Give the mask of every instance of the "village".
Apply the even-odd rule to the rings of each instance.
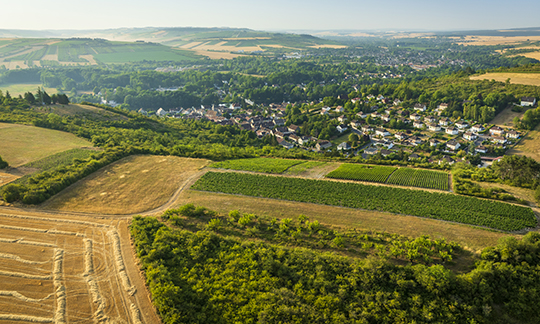
[[[347,156],[360,156],[365,159],[384,159],[393,160],[406,154],[409,161],[425,162],[439,164],[461,162],[469,162],[466,156],[479,155],[482,161],[489,163],[500,158],[508,147],[516,143],[522,134],[512,127],[465,120],[464,118],[444,117],[449,104],[441,103],[434,109],[429,109],[426,103],[416,103],[412,108],[404,108],[400,99],[390,100],[381,96],[367,95],[364,103],[378,102],[367,112],[361,111],[357,113],[346,111],[342,105],[334,107],[324,106],[322,101],[313,104],[307,114],[326,116],[328,122],[335,126],[337,134],[329,139],[322,139],[312,136],[302,135],[301,125],[296,125],[287,120],[286,109],[290,103],[272,104],[258,108],[244,108],[258,106],[246,99],[246,104],[232,104],[202,105],[198,107],[172,109],[167,111],[161,108],[154,114],[159,117],[195,119],[205,119],[224,126],[237,126],[243,130],[252,131],[260,138],[267,136],[274,136],[278,144],[287,149],[298,148],[321,153],[339,152]],[[519,106],[526,107],[536,107],[536,98],[522,96]],[[386,127],[392,121],[404,125],[403,129]],[[348,100],[353,104],[364,99],[353,98]],[[150,113],[141,108],[138,112],[146,115]]]

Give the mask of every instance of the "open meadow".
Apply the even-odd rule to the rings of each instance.
[[[53,210],[108,214],[129,214],[147,211],[161,206],[168,202],[181,185],[206,165],[208,161],[200,159],[193,159],[168,156],[146,156],[130,156],[105,167],[65,189],[41,205],[42,208]]]
[[[514,84],[518,84],[540,86],[540,73],[497,73],[488,73],[480,75],[472,76],[469,78],[472,80],[493,80],[501,82],[505,82],[506,80],[510,79],[510,83]]]
[[[519,143],[509,150],[508,149],[507,154],[512,155],[528,156],[536,160],[536,161],[540,161],[540,126],[537,126],[535,130],[529,131],[526,136],[519,141]]]
[[[36,93],[38,86],[43,88],[41,83],[25,83],[23,84],[0,84],[0,90],[5,94],[8,90],[10,94],[12,96],[24,95],[26,92]],[[51,88],[45,87],[44,90],[50,95],[57,93],[57,91],[55,88]]]
[[[69,133],[60,131],[30,126],[26,126],[17,124],[0,123],[0,155],[5,160],[13,167],[17,167],[43,158],[50,155],[74,148],[88,147],[92,147],[92,143],[86,140]]]

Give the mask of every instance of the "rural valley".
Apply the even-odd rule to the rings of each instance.
[[[540,107],[540,28],[444,32],[271,32],[240,28],[142,28],[71,30],[0,30],[0,323],[520,323],[539,323],[537,306],[540,301]]]

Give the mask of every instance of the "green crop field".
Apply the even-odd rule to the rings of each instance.
[[[448,173],[426,170],[407,168],[400,168],[391,175],[387,181],[388,184],[392,184],[424,188],[443,190],[449,190],[449,177]]]
[[[353,164],[342,164],[340,167],[326,175],[327,178],[363,181],[391,184],[441,190],[449,190],[449,179],[447,173],[435,171],[406,168],[401,168],[385,166],[377,166]]]
[[[256,172],[271,173],[282,173],[292,166],[298,165],[306,162],[307,161],[297,160],[276,159],[270,158],[253,158],[251,159],[247,159],[229,160],[221,162],[217,162],[210,165],[210,167],[236,170],[240,170]],[[312,164],[311,167],[316,166],[316,164]]]
[[[351,183],[273,176],[258,175],[239,173],[208,172],[204,175],[193,185],[191,189],[206,191],[286,200],[382,211],[438,219],[488,227],[501,230],[512,231],[528,228],[533,228],[537,226],[537,220],[533,211],[529,208],[500,202],[450,194],[398,188],[383,186],[374,186]]]
[[[326,177],[330,178],[374,182],[384,183],[393,172],[397,169],[396,167],[380,166],[363,165],[355,164],[343,164],[335,170],[326,175]]]

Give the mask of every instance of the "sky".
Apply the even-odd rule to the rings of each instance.
[[[424,31],[498,29],[534,27],[540,27],[540,21],[536,13],[540,12],[540,1],[536,0],[445,0],[381,0],[377,1],[351,0],[270,0],[266,1],[248,0],[94,0],[26,0],[22,1],[0,0],[1,13],[0,29],[20,29],[33,30],[56,29],[102,29],[128,27],[230,27],[272,31],[295,30],[369,30]]]

